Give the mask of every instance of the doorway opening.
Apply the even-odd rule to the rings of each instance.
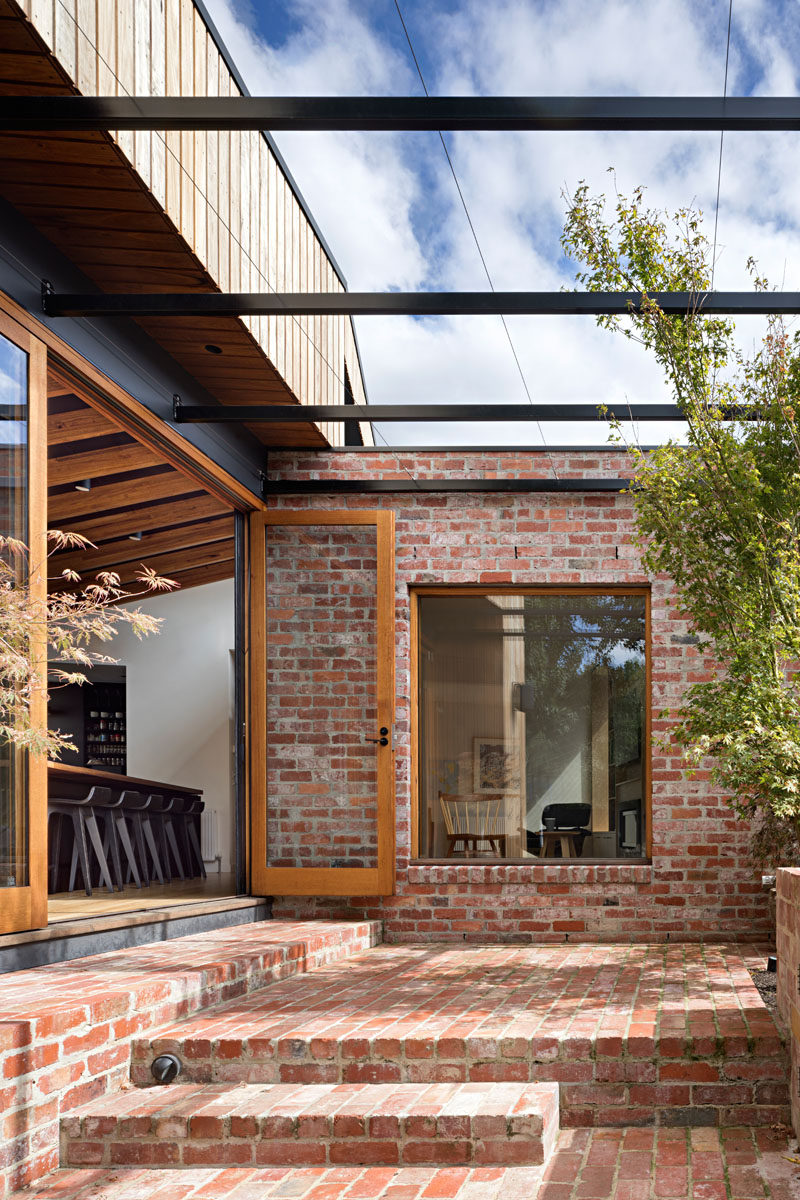
[[[237,636],[235,572],[236,512],[232,504],[177,467],[107,409],[98,406],[92,388],[51,355],[48,361],[48,528],[81,534],[92,542],[91,548],[58,550],[48,561],[48,585],[50,592],[73,592],[104,572],[115,572],[126,591],[142,591],[136,577],[143,565],[178,585],[171,592],[143,594],[125,607],[137,607],[160,621],[159,632],[140,639],[132,625],[122,625],[110,644],[97,647],[115,661],[87,669],[88,683],[62,686],[51,676],[48,724],[71,736],[75,749],[48,766],[48,922],[57,923],[188,905],[210,905],[242,894],[244,874],[235,667]],[[80,586],[63,571],[79,573]]]

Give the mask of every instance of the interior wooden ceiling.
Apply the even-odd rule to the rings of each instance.
[[[48,527],[86,536],[96,548],[59,551],[50,558],[48,574],[51,592],[75,587],[61,577],[65,568],[79,572],[83,585],[93,583],[98,572],[115,571],[126,588],[136,590],[136,573],[144,565],[177,582],[182,589],[234,576],[234,515],[230,505],[203,490],[196,480],[178,471],[88,403],[75,384],[51,367],[48,373]],[[76,490],[88,479],[90,491]]]
[[[0,133],[0,193],[104,291],[220,291],[109,136],[97,133],[44,134]],[[138,323],[222,404],[299,403],[240,318],[152,318]],[[73,94],[78,92],[13,0],[0,0],[0,94]],[[318,428],[311,423],[249,427],[264,444],[303,447],[328,445]],[[206,353],[205,344],[218,345],[223,354]]]

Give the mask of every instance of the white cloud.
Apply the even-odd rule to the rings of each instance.
[[[728,5],[720,0],[699,5],[689,0],[465,0],[457,7],[406,2],[403,9],[432,94],[718,95],[722,92]],[[544,290],[573,285],[558,243],[564,208],[561,192],[585,178],[594,191],[613,189],[607,168],[614,165],[622,192],[644,183],[652,206],[677,208],[695,201],[704,211],[712,234],[720,135],[710,134],[460,134],[446,137],[496,288]],[[484,289],[485,276],[436,134],[297,134],[276,139],[353,290]],[[277,47],[256,35],[256,13],[224,0],[210,0],[211,13],[253,94],[420,94],[420,87],[391,5],[351,0],[284,0],[292,19],[289,33]],[[525,394],[499,318],[419,320],[364,318],[357,327],[372,402],[524,401]],[[777,286],[800,290],[800,200],[794,171],[796,135],[727,135],[725,141],[719,222],[717,287],[748,287],[744,264],[751,253]],[[659,372],[639,348],[597,329],[589,319],[516,319],[508,322],[533,400],[637,401],[666,399]],[[735,0],[728,93],[796,94],[799,34],[773,0]],[[536,426],[448,427],[383,427],[387,440],[401,442],[539,443]],[[600,428],[578,424],[546,427],[549,442],[602,441]]]

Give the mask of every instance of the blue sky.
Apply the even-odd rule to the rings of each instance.
[[[431,94],[721,95],[723,86],[729,0],[399,0]],[[558,247],[566,191],[585,177],[594,191],[609,191],[613,166],[623,192],[644,183],[651,204],[674,209],[693,202],[705,212],[709,234],[713,228],[719,134],[447,134],[446,139],[497,289],[555,289],[573,284],[573,270]],[[277,135],[278,145],[354,290],[483,289],[487,283],[436,134],[309,134]],[[393,0],[207,0],[209,10],[253,94],[422,94]],[[374,403],[525,401],[525,393],[499,318],[362,318],[357,327],[370,397]],[[725,140],[719,220],[717,287],[749,287],[744,264],[751,253],[776,286],[800,290],[799,135],[727,134]],[[534,401],[643,401],[668,399],[657,371],[639,348],[596,328],[590,319],[517,318],[508,322]],[[800,58],[799,0],[734,0],[728,95],[797,95]],[[603,441],[601,427],[555,424],[536,426],[384,426],[383,433],[395,443],[527,444]],[[758,333],[757,321],[739,323],[745,345]]]

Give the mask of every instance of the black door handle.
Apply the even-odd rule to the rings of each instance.
[[[389,731],[387,727],[381,727],[379,731],[380,736],[377,738],[366,738],[366,741],[383,746],[387,746],[389,743],[388,735]]]

